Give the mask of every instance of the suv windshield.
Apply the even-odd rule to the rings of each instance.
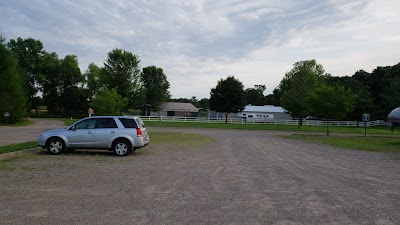
[[[74,129],[78,129],[76,130],[83,129],[91,129],[95,128],[96,119],[87,119],[85,120],[84,120],[76,124],[73,128]]]

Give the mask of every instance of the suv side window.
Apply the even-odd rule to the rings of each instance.
[[[97,123],[96,128],[118,128],[118,127],[114,119],[112,118],[99,118]]]
[[[96,119],[86,119],[88,120],[84,120],[80,122],[75,125],[75,129],[93,129],[95,127]]]
[[[118,118],[124,126],[126,128],[137,128],[137,125],[135,120],[134,119],[122,118]]]

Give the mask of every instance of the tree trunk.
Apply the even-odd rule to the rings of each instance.
[[[227,124],[228,113],[225,113],[225,123]]]
[[[327,122],[327,136],[329,136],[329,121],[330,121],[328,117]]]
[[[298,128],[300,128],[303,124],[303,117],[299,117],[299,121]]]

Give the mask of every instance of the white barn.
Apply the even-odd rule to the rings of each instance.
[[[239,117],[246,118],[249,120],[255,119],[259,120],[263,119],[267,120],[268,119],[277,119],[290,120],[293,118],[286,111],[285,109],[279,106],[268,105],[260,106],[247,105],[243,111],[237,114],[238,116]]]

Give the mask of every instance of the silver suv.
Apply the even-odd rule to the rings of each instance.
[[[146,128],[140,117],[124,116],[95,116],[82,119],[63,129],[59,129],[47,130],[41,133],[37,139],[38,146],[45,148],[51,154],[58,154],[68,149],[107,149],[114,152],[117,156],[125,156],[125,155],[149,144],[149,136]]]

